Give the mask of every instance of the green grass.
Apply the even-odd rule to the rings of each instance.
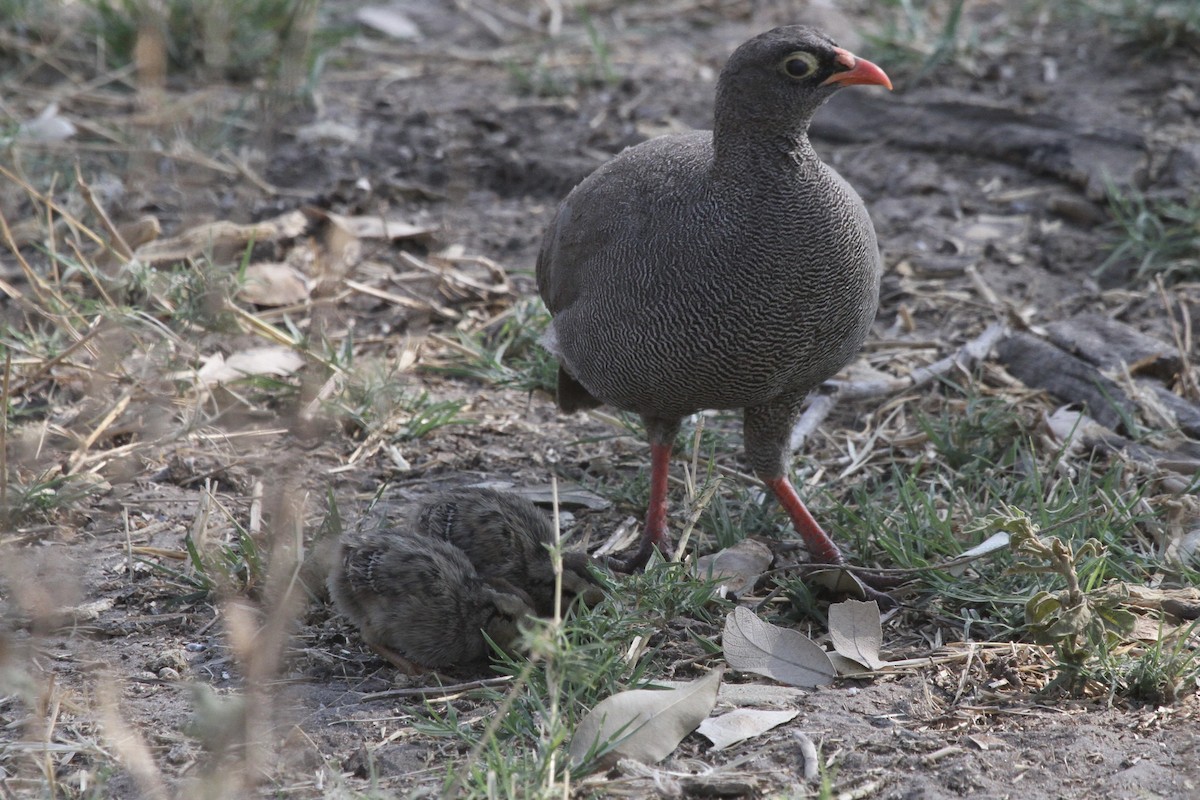
[[[1026,514],[1040,529],[1071,542],[1097,537],[1113,556],[1088,562],[1082,577],[1089,586],[1112,580],[1143,582],[1158,563],[1138,546],[1137,526],[1145,521],[1139,509],[1140,491],[1121,464],[1071,460],[1069,466],[1062,453],[1044,451],[1035,438],[1034,421],[1023,418],[1002,398],[985,398],[971,393],[949,400],[939,415],[927,414],[919,421],[932,449],[855,484],[846,500],[828,512],[833,531],[852,544],[855,561],[907,568],[926,567],[955,556],[985,538],[980,531],[983,520],[1009,506]],[[1033,593],[1056,585],[1052,577],[1011,573],[1011,555],[1001,554],[978,563],[979,579],[967,582],[944,573],[925,573],[923,591],[936,598],[944,613],[954,614],[986,638],[1018,636],[1024,628],[1023,603]]]
[[[425,707],[425,719],[415,725],[421,732],[479,750],[478,758],[458,760],[447,766],[445,790],[457,787],[456,797],[540,798],[561,797],[566,760],[565,747],[580,719],[603,698],[662,676],[664,667],[679,656],[679,646],[695,654],[716,653],[718,646],[701,634],[685,639],[669,626],[681,617],[706,623],[714,633],[728,604],[715,598],[713,584],[687,577],[681,564],[658,563],[646,572],[623,579],[618,590],[592,609],[577,608],[557,627],[546,621],[528,637],[533,655],[531,661],[502,659],[496,669],[515,678],[515,686],[506,695],[490,690],[479,693],[479,699],[506,707],[491,729],[485,728],[487,717],[468,726],[454,707]],[[649,637],[649,646],[633,662],[626,659],[630,642],[637,636]],[[574,771],[581,776],[595,767],[587,763]]]
[[[196,0],[166,0],[165,18],[159,21],[147,16],[146,4],[135,0],[86,0],[92,12],[91,32],[103,45],[105,54],[113,66],[123,66],[134,61],[139,30],[142,26],[161,24],[165,34],[166,53],[172,72],[190,73],[200,70],[216,71],[222,77],[238,81],[248,81],[258,77],[277,77],[295,58],[311,66],[316,62],[311,38],[312,18],[319,6],[319,0],[252,0],[234,5],[200,2]]]
[[[575,9],[581,18],[586,36],[589,59],[585,63],[569,66],[557,66],[552,63],[551,50],[544,48],[522,59],[511,59],[506,62],[511,84],[517,93],[543,97],[558,97],[567,96],[588,88],[612,86],[618,83],[622,76],[613,63],[611,50],[604,32],[584,7],[578,5]]]
[[[1165,57],[1185,49],[1200,54],[1200,5],[1193,0],[1156,0],[1150,3],[1139,0],[1073,0],[1056,7],[1056,12],[1071,20],[1097,25],[1099,31],[1120,43],[1152,57]]]
[[[433,372],[455,377],[463,377],[525,391],[541,390],[553,393],[557,384],[557,363],[539,341],[551,319],[539,299],[521,296],[506,313],[486,327],[467,332],[456,331],[457,342],[462,349],[452,354],[448,364],[425,368]]]
[[[1099,276],[1111,272],[1128,273],[1133,281],[1142,283],[1161,275],[1167,283],[1200,279],[1200,199],[1194,194],[1182,199],[1152,197],[1132,188],[1122,189],[1110,184],[1108,188],[1108,207],[1112,222],[1108,227],[1108,241],[1109,255],[1096,271]]]
[[[973,35],[963,21],[964,0],[884,0],[876,15],[877,29],[866,34],[868,45],[865,50],[871,60],[881,64],[889,74],[900,79],[899,84],[910,87],[919,84],[939,66],[959,60],[967,59],[977,46]]]

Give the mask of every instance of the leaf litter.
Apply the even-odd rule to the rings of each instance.
[[[200,606],[173,614],[161,614],[162,592],[125,561],[140,553],[148,558],[179,560],[183,554],[176,531],[158,526],[182,516],[178,509],[196,507],[194,495],[182,489],[212,477],[229,504],[228,520],[202,530],[229,543],[243,500],[240,489],[247,464],[289,485],[276,516],[288,520],[285,508],[305,510],[309,526],[319,521],[320,513],[310,504],[313,497],[323,497],[329,478],[347,467],[345,452],[333,453],[327,445],[296,455],[279,446],[289,434],[297,434],[274,417],[252,430],[221,429],[219,415],[191,419],[200,429],[181,427],[169,437],[159,436],[152,426],[144,438],[137,435],[144,420],[173,419],[157,409],[172,408],[196,399],[141,381],[128,359],[115,366],[106,357],[120,340],[105,326],[93,325],[67,311],[58,312],[59,328],[75,336],[69,349],[47,356],[32,349],[13,358],[12,381],[37,402],[47,397],[65,413],[49,419],[32,453],[62,455],[73,477],[106,486],[83,518],[65,513],[48,526],[26,523],[9,533],[4,540],[66,550],[76,536],[85,538],[89,586],[102,586],[108,600],[120,598],[111,606],[106,600],[67,608],[95,608],[98,619],[88,615],[80,620],[122,643],[118,658],[105,639],[82,645],[65,637],[52,641],[56,664],[67,669],[47,694],[52,709],[62,708],[61,715],[39,720],[60,740],[43,743],[22,741],[20,748],[69,754],[61,763],[49,767],[67,771],[89,754],[99,760],[102,750],[91,737],[85,716],[73,713],[90,688],[79,676],[85,669],[104,659],[115,665],[131,654],[133,663],[156,666],[156,658],[137,661],[136,646],[152,640],[145,636],[146,626],[170,632],[166,639],[198,640],[207,650],[180,650],[190,655],[173,668],[194,679],[213,679],[223,692],[231,691],[229,668],[240,660],[243,666],[254,659],[244,651],[235,657],[196,654],[215,653],[223,640],[209,634],[221,628]],[[248,257],[247,278],[258,269],[290,261],[278,257],[303,251],[304,258],[296,258],[297,281],[311,281],[312,288],[334,275],[335,295],[357,318],[356,343],[396,336],[413,337],[404,345],[404,353],[412,355],[404,373],[415,382],[426,380],[408,372],[421,358],[436,357],[437,349],[447,347],[419,332],[422,316],[438,324],[456,324],[467,330],[480,330],[518,290],[496,261],[469,252],[498,253],[502,248],[480,245],[485,235],[512,237],[511,220],[493,226],[463,226],[456,235],[471,240],[467,247],[452,245],[440,252],[430,252],[423,241],[432,227],[409,217],[343,207],[348,223],[329,219],[333,233],[315,224],[311,214],[302,227],[292,212],[281,215],[271,208],[289,194],[273,196],[259,224],[225,219],[196,226],[179,224],[178,220],[120,221],[107,228],[100,222],[93,233],[65,210],[50,203],[38,206],[51,195],[31,193],[31,201],[41,209],[36,225],[14,226],[13,249],[48,240],[52,252],[70,252],[71,246],[61,234],[65,221],[86,241],[103,242],[115,270],[133,258],[162,270],[171,262],[208,259],[214,252],[229,254],[235,260]],[[955,218],[964,220],[957,237],[949,236],[936,247],[947,250],[947,261],[964,254],[981,261],[979,270],[961,270],[967,281],[952,286],[944,275],[930,278],[939,254],[929,253],[924,241],[905,241],[910,232],[892,227],[889,246],[899,253],[892,289],[901,299],[881,325],[892,325],[889,335],[872,344],[868,358],[880,368],[872,381],[848,380],[829,388],[838,390],[836,402],[814,404],[808,423],[828,419],[829,435],[812,437],[809,445],[831,469],[841,455],[840,469],[857,472],[894,455],[901,462],[915,450],[920,455],[920,436],[907,413],[881,414],[878,418],[857,413],[854,397],[869,398],[895,410],[920,400],[912,390],[935,379],[957,379],[979,370],[984,390],[1040,413],[1045,405],[988,359],[988,349],[1005,333],[1005,326],[989,327],[972,340],[979,329],[980,308],[988,308],[1018,326],[1048,310],[1037,295],[1038,281],[1051,286],[1059,278],[1033,272],[1008,259],[989,270],[989,243],[971,242],[969,251],[955,242],[977,237],[973,212],[933,215],[953,227]],[[927,747],[929,775],[914,775],[912,779],[937,781],[936,763],[950,764],[963,779],[984,781],[986,776],[971,769],[987,762],[955,761],[958,755],[937,750],[946,734],[991,724],[998,735],[971,741],[987,741],[989,749],[1003,749],[996,740],[1011,747],[1026,745],[1036,721],[1032,710],[1037,706],[1018,688],[1043,686],[1042,675],[1046,671],[1046,650],[1019,643],[956,643],[940,650],[930,648],[929,642],[940,644],[944,631],[932,623],[912,635],[919,641],[891,650],[918,656],[888,664],[893,669],[921,669],[920,686],[884,679],[859,691],[777,697],[782,704],[808,700],[811,712],[824,711],[827,719],[846,726],[845,737],[870,737],[871,731],[855,727],[863,719],[886,720],[889,726],[901,727],[915,747]],[[479,390],[433,381],[435,389],[455,392],[474,404],[478,415],[487,420],[476,440],[449,433],[408,452],[408,459],[393,460],[394,468],[368,456],[386,452],[393,445],[376,437],[361,450],[362,460],[349,463],[361,470],[354,481],[369,484],[394,476],[417,487],[444,477],[448,470],[474,471],[484,478],[497,470],[510,472],[519,484],[543,484],[548,463],[561,463],[563,453],[580,465],[592,457],[599,463],[593,443],[578,443],[579,420],[567,427],[546,415],[536,420],[542,438],[556,437],[554,447],[562,452],[542,453],[538,447],[526,447],[523,459],[493,459],[488,465],[472,459],[471,452],[486,449],[487,443],[502,443],[511,438],[512,419],[518,416],[496,400],[476,397]],[[262,362],[267,368],[262,373],[290,379],[293,386],[302,387],[294,357],[300,337],[293,334],[315,330],[333,341],[347,341],[336,314],[326,318],[307,309],[287,321],[269,312],[243,309],[234,319],[237,334],[221,340],[218,350],[210,347],[211,331],[203,344],[188,337],[162,337],[189,359],[188,368],[194,371],[203,358],[200,352],[236,362],[239,354],[252,353],[259,340],[276,347]],[[166,796],[163,774],[194,770],[196,748],[185,743],[182,760],[175,762],[161,758],[157,731],[180,738],[155,720],[176,707],[169,698],[171,688],[159,690],[167,679],[154,673],[138,676],[137,691],[105,706],[105,725],[116,740],[131,742],[126,748],[128,762],[143,770],[139,779],[149,796]],[[1139,470],[1145,470],[1145,485],[1186,500],[1188,469],[1195,470],[1186,452],[1146,446],[1132,438],[1089,424],[1072,437],[1062,435],[1064,424],[1073,424],[1066,412],[1050,425],[1050,435],[1080,457],[1096,455],[1128,459]],[[1073,731],[1082,743],[1089,732],[1089,720],[1107,721],[1108,729],[1095,728],[1093,751],[1100,753],[1100,766],[1089,759],[1085,777],[1094,779],[1098,769],[1119,776],[1124,758],[1155,767],[1156,752],[1138,749],[1190,713],[1186,707],[1178,711],[1128,711],[1124,716],[1103,709],[1076,718]],[[302,665],[295,673],[313,681],[308,689],[315,698],[324,684],[353,675],[353,690],[387,681],[378,677],[376,664],[347,645],[344,633],[322,619],[318,611],[315,625],[305,627],[293,656]],[[351,719],[344,707],[331,706],[336,717],[330,725],[305,721],[306,735],[330,736],[321,746],[347,747],[346,740],[336,740],[331,732],[344,724],[355,724],[354,747],[366,742],[379,760],[363,768],[363,774],[373,776],[381,764],[388,780],[407,773],[402,763],[388,761],[396,732],[376,729],[373,723]],[[1090,602],[1100,608],[1133,607],[1195,619],[1195,589],[1149,589],[1135,585],[1110,597],[1093,597]],[[865,667],[873,660],[883,664],[869,616],[835,623],[832,610],[829,623],[835,649],[833,656],[849,653]],[[121,97],[87,85],[71,86],[63,95],[63,107],[70,110],[59,118],[75,122],[88,119],[80,107],[99,102],[103,108],[121,108]],[[57,289],[20,263],[21,271],[6,270],[2,286],[14,301],[51,298]],[[1098,295],[1086,301],[1132,319],[1162,317],[1162,309],[1132,291],[1117,295]],[[241,175],[237,160],[224,156],[203,160],[183,146],[160,157],[174,166],[193,164],[225,178]],[[741,627],[749,630],[752,624],[742,616],[742,624],[729,640],[736,643],[740,634],[743,648],[757,649],[759,663],[771,663],[771,642],[787,638],[771,630],[748,637]],[[410,230],[414,239],[402,254],[370,255],[372,241],[391,241],[393,231]],[[1131,741],[1116,755],[1100,746],[1113,728],[1138,730],[1143,740]],[[1024,204],[1033,195],[1019,195],[1025,185],[985,187],[983,201],[1009,194]],[[1171,535],[1182,546],[1188,531],[1195,529],[1195,510],[1182,512]],[[125,476],[152,473],[171,476],[169,481],[150,485],[150,491],[133,488]],[[1162,772],[1138,772],[1136,786],[1153,785],[1161,796],[1170,796]],[[77,271],[70,280],[93,281],[102,293],[111,289],[105,269],[81,278]],[[137,389],[106,394],[104,378],[112,373]],[[332,758],[329,775],[353,773],[353,758]],[[242,296],[240,300],[251,305],[271,307],[275,289],[256,296]],[[1162,641],[1140,613],[1134,636]],[[1182,307],[1197,302],[1197,294],[1184,286],[1171,292]],[[138,732],[135,723],[156,732],[148,738],[154,747],[141,745],[141,735],[122,740],[117,734]],[[880,231],[888,232],[887,197],[876,197]],[[489,198],[480,220],[505,211],[505,203]],[[936,361],[937,354],[954,349],[951,341],[941,341],[947,330],[951,340],[969,343],[951,357]],[[128,517],[110,525],[104,514],[115,501]],[[87,201],[99,212],[105,203],[100,180],[91,180],[97,196]],[[1154,426],[1158,432],[1168,431],[1170,417],[1143,409],[1148,418],[1167,420]],[[1049,602],[1034,613],[1064,613],[1070,606]],[[1006,713],[1023,714],[1019,731],[1006,727]],[[1028,235],[1029,214],[992,218],[1022,219],[1021,230],[1011,235]],[[503,397],[514,408],[529,409],[529,397]],[[281,792],[304,792],[312,789],[299,780],[280,789]],[[1068,765],[1062,771],[1069,774],[1071,762],[1065,751],[1054,753],[1054,763]],[[257,368],[239,370],[222,378],[232,382],[242,380]],[[874,757],[890,759],[887,741],[879,739]],[[237,400],[247,412],[261,413],[263,408],[251,400]],[[781,655],[783,662],[806,663],[789,649]],[[598,112],[588,116],[603,134],[605,117]],[[461,51],[441,53],[452,65],[465,56]],[[22,108],[15,119],[33,119],[38,109]],[[260,754],[249,759],[255,769],[271,763]],[[906,713],[880,716],[880,709],[905,707]],[[742,580],[752,588],[753,568],[740,572]],[[419,194],[423,187],[402,184],[398,191]],[[1016,277],[1010,286],[997,278],[1008,270]],[[54,581],[47,582],[47,602],[53,604]],[[590,426],[589,433],[607,437],[608,429]],[[26,473],[32,468],[22,464],[11,465],[14,473]],[[627,11],[633,20],[646,10],[631,6]],[[1029,176],[1005,175],[996,181],[1019,181]],[[1014,242],[993,249],[1013,255]],[[182,232],[160,239],[160,227]],[[845,425],[846,412],[855,411],[855,425]],[[15,439],[29,439],[28,431],[10,431]],[[1027,281],[1035,291],[1024,295],[1019,281]],[[912,754],[904,751],[893,756],[903,764]],[[529,208],[521,208],[522,218],[536,221]],[[1055,747],[1053,739],[1041,739],[1048,752]],[[1014,699],[1028,705],[1010,713]],[[501,259],[508,266],[520,261],[518,256]],[[273,674],[266,666],[254,669],[259,675]],[[468,710],[478,708],[464,699],[456,698]],[[143,201],[129,203],[129,207],[153,207]],[[59,220],[46,231],[46,222],[58,214]],[[67,569],[70,560],[57,561],[57,569]],[[544,206],[548,197],[537,195],[535,203]],[[989,181],[999,170],[988,164]],[[258,631],[253,624],[237,623],[249,631]],[[1052,231],[1047,230],[1046,247],[1052,246]],[[852,765],[841,765],[844,774],[855,771]],[[87,772],[74,772],[72,778],[88,778]],[[43,137],[43,145],[53,144],[54,136]],[[452,112],[439,121],[453,124]],[[1133,395],[1123,380],[1114,383]],[[435,163],[432,157],[422,157],[422,165]],[[931,229],[920,229],[920,236],[929,238]],[[726,683],[717,691],[720,699],[728,688]],[[443,130],[438,131],[439,146],[444,146]],[[1010,758],[996,764],[1002,772]],[[84,399],[93,400],[92,407],[84,409]],[[345,484],[336,489],[352,496]],[[501,29],[512,23],[492,21]],[[8,173],[9,185],[21,187]],[[839,453],[838,437],[844,442],[844,452]],[[836,708],[823,707],[821,703],[836,702]],[[1070,787],[1056,791],[1070,797]],[[1187,364],[1189,347],[1181,347]],[[678,656],[680,664],[695,656]],[[1181,627],[1166,627],[1170,636]],[[1159,341],[1169,341],[1160,328]],[[939,172],[938,180],[954,178]],[[1030,773],[1026,781],[1042,780]],[[476,59],[484,50],[469,52]],[[628,466],[615,458],[618,469]],[[338,683],[337,694],[348,690]],[[939,321],[930,328],[931,315]]]

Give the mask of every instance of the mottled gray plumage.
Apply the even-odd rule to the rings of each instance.
[[[858,83],[891,85],[878,67],[837,47],[828,37],[808,27],[792,26],[773,30],[747,41],[733,53],[718,80],[714,130],[659,137],[624,151],[579,184],[564,200],[548,230],[537,263],[537,287],[553,317],[545,342],[559,359],[559,404],[569,411],[605,403],[643,415],[654,457],[648,538],[665,539],[666,458],[682,417],[709,408],[743,408],[746,449],[753,469],[780,495],[779,479],[785,480],[788,436],[808,391],[841,369],[859,350],[877,310],[881,265],[874,230],[860,197],[812,148],[806,130],[818,107],[841,86]],[[840,561],[835,545],[815,556]]]
[[[484,580],[501,589],[515,587],[531,596],[534,609],[541,615],[551,615],[554,607],[555,577],[548,547],[555,541],[551,520],[529,500],[518,495],[484,488],[463,488],[444,492],[422,503],[414,516],[414,531],[445,539],[463,551]],[[603,594],[588,570],[589,556],[580,551],[564,551],[562,555],[564,604],[579,595],[588,604],[597,603]]]
[[[484,666],[492,652],[482,633],[486,633],[500,648],[510,651],[518,637],[520,622],[533,613],[526,598],[496,589],[481,578],[463,552],[442,539],[411,534],[394,528],[380,528],[343,537],[327,586],[339,610],[360,629],[365,641],[399,666],[405,660],[430,669],[473,668]]]

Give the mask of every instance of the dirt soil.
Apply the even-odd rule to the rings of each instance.
[[[201,502],[206,480],[234,518],[248,518],[257,483],[264,520],[310,540],[327,516],[330,492],[349,516],[386,481],[391,497],[409,503],[442,486],[491,481],[527,488],[614,472],[629,477],[645,467],[645,445],[593,417],[562,417],[549,397],[413,369],[409,384],[440,400],[460,400],[473,425],[450,425],[358,458],[344,427],[309,419],[294,407],[266,407],[214,419],[202,439],[179,440],[103,476],[112,486],[71,517],[6,534],[7,599],[2,668],[13,688],[0,701],[0,782],[6,796],[85,796],[94,765],[106,763],[104,797],[193,796],[220,778],[205,720],[231,711],[213,698],[243,687],[263,711],[245,724],[277,744],[253,768],[256,796],[347,796],[376,787],[384,797],[437,794],[458,745],[417,735],[410,723],[425,712],[420,697],[377,694],[430,682],[398,676],[319,598],[296,609],[282,663],[247,664],[248,652],[271,649],[239,603],[179,605],[147,560],[184,570],[183,536],[203,514],[220,515]],[[255,179],[176,158],[142,173],[136,159],[107,166],[126,186],[110,213],[121,223],[152,209],[169,234],[206,220],[255,221],[308,205],[346,215],[393,215],[435,229],[429,240],[369,244],[363,263],[393,277],[409,269],[399,252],[423,256],[452,246],[504,268],[513,293],[477,304],[457,322],[362,293],[331,293],[319,312],[321,329],[335,339],[350,330],[383,358],[440,361],[455,323],[465,328],[505,309],[514,294],[533,294],[532,269],[543,228],[564,193],[606,158],[654,134],[709,125],[715,74],[736,44],[776,24],[814,20],[858,53],[877,61],[854,13],[782,2],[627,3],[592,12],[616,81],[591,80],[602,67],[582,21],[570,12],[558,42],[470,3],[410,2],[398,4],[422,31],[414,41],[361,36],[340,45],[315,90],[316,107],[258,120],[241,152]],[[865,361],[899,339],[925,364],[950,353],[993,321],[1018,319],[1035,326],[1084,310],[1102,311],[1156,336],[1171,338],[1162,307],[1150,294],[1101,287],[1091,271],[1104,260],[1101,170],[1159,190],[1187,188],[1200,172],[1196,55],[1147,60],[1088,30],[1010,15],[1006,3],[967,4],[981,42],[968,64],[946,64],[890,96],[877,89],[843,92],[822,111],[813,135],[818,149],[864,197],[875,223],[887,267],[882,304]],[[969,665],[939,665],[901,676],[844,682],[797,698],[798,718],[769,734],[720,753],[692,735],[668,766],[681,771],[713,768],[742,796],[805,796],[795,731],[807,733],[835,763],[834,785],[858,798],[1190,798],[1200,796],[1200,733],[1195,696],[1169,707],[1041,700],[1004,682],[1003,659],[992,654]],[[594,511],[575,509],[570,535],[595,544],[637,509],[636,501]],[[931,644],[911,635],[925,623],[919,605],[892,618],[884,632],[900,657],[928,654]],[[613,796],[654,796],[684,789],[620,770],[589,790]],[[849,401],[829,419],[828,434],[867,426],[875,401]],[[432,701],[478,721],[494,706],[452,697]],[[566,94],[542,96],[523,90],[539,80],[575,83]],[[543,68],[509,68],[533,54],[543,54]],[[74,389],[113,397],[119,390],[98,383]],[[819,441],[802,457],[816,459],[833,450]],[[53,742],[47,755],[19,744]],[[17,280],[14,262],[5,258],[5,280]],[[434,283],[429,298],[451,303]],[[380,285],[403,294],[399,278]]]

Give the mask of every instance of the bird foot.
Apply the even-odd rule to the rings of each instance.
[[[381,657],[393,665],[402,673],[411,676],[421,675],[429,671],[428,670],[388,647],[373,643],[368,643],[368,647]]]
[[[643,538],[637,551],[627,558],[610,557],[606,565],[614,572],[628,574],[644,569],[656,552],[661,554],[667,548],[667,541],[656,543],[652,538]]]
[[[900,584],[889,577],[886,585],[877,584],[871,579],[884,577],[874,573],[865,574],[857,570],[850,570],[843,564],[817,564],[808,565],[801,570],[803,575],[817,584],[833,593],[841,595],[859,595],[868,601],[875,600],[879,605],[881,610],[888,610],[900,606],[896,599],[881,589],[894,588]]]

